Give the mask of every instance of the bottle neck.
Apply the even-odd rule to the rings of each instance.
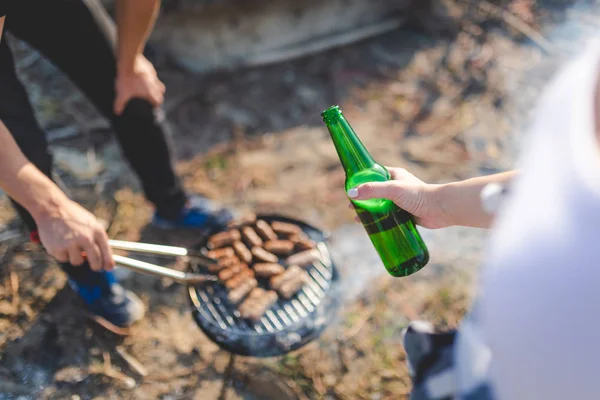
[[[357,172],[373,167],[376,164],[375,161],[358,137],[342,113],[338,106],[332,106],[321,114],[328,129],[340,160],[347,176],[351,176]]]

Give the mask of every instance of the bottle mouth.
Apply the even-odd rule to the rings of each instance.
[[[342,112],[339,107],[338,105],[333,105],[321,113],[322,118],[325,123],[333,123],[339,120],[342,116]]]

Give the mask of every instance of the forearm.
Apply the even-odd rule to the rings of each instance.
[[[142,54],[148,37],[154,25],[160,6],[160,0],[118,0],[116,7],[116,18],[118,35],[117,44],[117,68],[120,73],[129,73],[133,71],[135,60],[137,56]]]
[[[24,156],[5,125],[0,120],[0,187],[12,198],[30,212],[34,219],[38,219],[48,215],[56,214],[61,204],[68,200],[67,196],[47,177],[40,171]]]
[[[484,187],[491,183],[497,183],[503,185],[511,181],[517,173],[517,171],[511,171],[502,173],[469,179],[462,181],[437,186],[437,201],[442,209],[450,225],[454,225],[485,228],[489,228],[493,221],[494,215],[486,211],[483,206],[481,199],[481,192]]]

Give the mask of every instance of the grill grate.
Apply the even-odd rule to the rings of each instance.
[[[234,353],[246,355],[268,356],[290,351],[301,346],[317,335],[323,329],[327,320],[324,314],[331,307],[323,306],[335,277],[335,267],[332,262],[325,240],[325,235],[317,229],[298,221],[285,218],[260,216],[259,218],[269,221],[278,220],[295,223],[302,227],[306,234],[318,243],[320,259],[306,269],[310,278],[305,286],[290,299],[279,298],[276,304],[264,314],[259,322],[253,323],[242,318],[236,306],[229,303],[227,299],[228,290],[218,283],[189,288],[191,301],[194,307],[194,315],[198,324],[216,343]]]

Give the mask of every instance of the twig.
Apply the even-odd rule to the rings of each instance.
[[[103,366],[93,366],[89,368],[89,373],[96,374],[101,374],[106,376],[117,380],[123,383],[128,389],[133,389],[136,385],[136,381],[132,378],[125,374],[113,368],[111,363],[110,356],[109,352],[103,351]]]
[[[547,39],[521,19],[508,11],[501,8],[491,3],[487,0],[478,0],[478,5],[481,9],[492,14],[497,14],[508,24],[529,38],[545,51],[550,54],[555,53],[555,48]]]
[[[372,316],[375,310],[375,306],[371,306],[365,311],[363,316],[359,321],[355,323],[351,330],[347,332],[344,336],[344,340],[348,340],[351,339],[359,333],[360,331]]]
[[[106,351],[104,351],[103,354],[103,364],[104,370],[105,372],[109,370],[111,367],[111,361],[110,354]]]
[[[321,377],[319,373],[315,373],[311,378],[314,387],[317,391],[321,397],[324,396],[327,391],[327,390],[324,385]]]
[[[121,229],[121,225],[122,225],[119,219],[119,215],[121,211],[121,206],[119,202],[115,199],[116,203],[114,214],[109,227],[107,230],[107,233],[108,237],[112,238],[116,237],[116,235]]]
[[[20,301],[19,290],[19,280],[18,276],[14,270],[12,265],[13,264],[9,263],[10,273],[9,271],[10,279],[11,292],[12,300],[12,304],[15,308],[16,310],[18,306]]]
[[[199,372],[199,370],[192,368],[187,368],[186,370],[177,372],[172,374],[152,375],[148,376],[145,380],[145,382],[162,382],[175,380],[175,379],[187,377],[196,372]]]
[[[299,400],[310,400],[295,381],[289,382],[288,382],[284,379],[284,384],[293,391],[296,396],[297,396]]]
[[[116,349],[117,352],[128,365],[137,373],[143,377],[147,377],[148,373],[146,369],[137,359],[127,352],[125,350],[122,346],[117,346]]]
[[[336,385],[341,381],[343,376],[349,372],[349,368],[346,359],[345,355],[343,353],[343,344],[345,339],[338,337],[336,339],[337,347],[337,351],[340,364],[342,368],[342,373]]]

